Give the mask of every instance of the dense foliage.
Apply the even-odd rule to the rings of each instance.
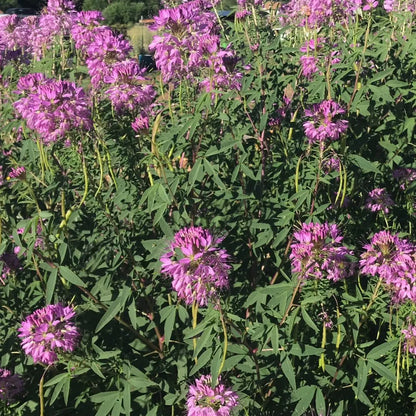
[[[413,415],[415,410],[416,299],[415,178],[415,5],[413,1],[291,1],[281,6],[241,0],[233,18],[221,19],[217,6],[208,1],[198,0],[160,10],[152,28],[159,31],[150,46],[159,70],[148,73],[141,69],[126,40],[103,25],[100,12],[77,12],[69,0],[51,0],[41,15],[22,19],[12,16],[0,18],[0,102],[3,125],[0,131],[0,345],[0,407],[3,415],[238,415]]]

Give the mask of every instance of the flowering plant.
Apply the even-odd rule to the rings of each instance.
[[[0,19],[0,288],[0,414],[5,416],[66,415],[126,416],[131,415],[247,416],[275,414],[299,416],[333,415],[382,416],[415,413],[416,296],[415,105],[414,77],[416,40],[413,1],[340,0],[268,2],[257,0],[239,0],[231,13],[225,13],[216,1],[197,0],[168,5],[155,16],[152,28],[157,31],[149,45],[157,70],[144,70],[128,38],[108,27],[99,11],[78,11],[74,1],[51,0],[39,15],[27,17],[7,16]]]

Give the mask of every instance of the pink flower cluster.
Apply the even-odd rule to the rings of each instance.
[[[354,17],[356,11],[361,5],[361,0],[291,0],[281,7],[282,23],[288,25],[305,26],[309,28],[319,28],[327,25],[332,26],[338,23],[343,24],[348,23],[349,18]]]
[[[66,137],[68,132],[72,130],[87,130],[91,129],[92,125],[90,106],[90,101],[81,87],[77,87],[73,82],[51,79],[40,73],[33,73],[20,78],[18,83],[16,93],[23,96],[15,102],[14,106],[18,114],[25,119],[27,126],[37,132],[40,136],[45,144],[56,142],[59,139]]]
[[[22,347],[26,354],[32,357],[35,363],[39,362],[50,365],[56,362],[58,359],[57,353],[62,351],[71,352],[73,351],[78,341],[80,335],[77,328],[73,322],[75,312],[72,306],[63,307],[60,303],[49,305],[34,312],[25,319],[18,330],[19,336],[22,340]]]
[[[96,96],[100,99],[109,98],[117,112],[132,111],[147,116],[150,104],[154,101],[156,93],[153,86],[145,78],[137,60],[129,57],[133,46],[121,35],[117,35],[108,27],[100,25],[103,19],[102,13],[95,11],[75,12],[74,2],[67,0],[49,0],[48,5],[40,16],[32,16],[20,19],[16,16],[8,16],[0,20],[0,67],[10,60],[28,55],[40,60],[58,37],[72,37],[81,58],[85,60]],[[91,123],[85,97],[79,88],[65,81],[56,81],[55,85],[39,86],[39,91],[30,91],[35,95],[21,99],[17,105],[18,111],[26,120],[29,127],[38,131],[46,143],[54,142],[74,127],[90,128]],[[68,108],[60,104],[57,95],[64,94]],[[57,104],[60,109],[54,109]]]
[[[388,12],[404,12],[402,11],[414,13],[416,10],[416,0],[385,0],[383,4],[384,9]]]
[[[300,51],[307,54],[300,57],[300,61],[302,69],[302,74],[306,79],[311,80],[314,74],[319,72],[323,73],[323,72],[328,64],[333,65],[340,62],[339,51],[333,50],[331,46],[329,51],[324,51],[324,46],[330,46],[325,38],[319,37],[316,40],[312,39],[304,43],[300,49]],[[320,67],[326,67],[320,71]]]
[[[117,112],[121,112],[127,110],[132,111],[139,107],[142,111],[149,109],[156,96],[156,92],[153,86],[147,82],[144,76],[145,69],[140,69],[137,60],[131,59],[116,63],[112,67],[112,72],[104,78],[103,82],[112,86],[104,91],[109,98]]]
[[[397,234],[393,235],[387,231],[382,231],[377,233],[372,237],[371,242],[363,247],[365,251],[361,254],[360,267],[361,272],[373,276],[378,276],[382,278],[386,286],[392,293],[394,303],[409,301],[416,302],[416,246],[404,239],[399,238]]]
[[[97,96],[101,98],[99,91],[103,90],[103,97],[109,98],[117,113],[134,111],[146,117],[155,98],[156,94],[154,87],[144,76],[145,70],[140,68],[138,60],[130,58],[132,47],[128,41],[121,35],[115,35],[111,29],[100,25],[102,18],[101,13],[92,11],[78,13],[73,19],[73,25],[70,31],[76,46],[85,60],[91,79],[92,85]]]
[[[9,403],[13,402],[16,396],[20,395],[23,391],[24,385],[22,378],[17,374],[13,374],[7,369],[0,368],[0,400]]]
[[[113,65],[124,60],[128,59],[132,48],[129,42],[121,35],[115,35],[112,31],[107,28],[106,30],[96,30],[91,43],[86,46],[86,62],[91,78],[91,82],[94,88],[98,89],[104,81],[105,77],[111,75],[112,71]]]
[[[20,179],[24,179],[26,176],[26,171],[25,167],[21,166],[15,168],[14,169],[13,167],[9,173],[9,177],[11,178]]]
[[[0,19],[0,43],[6,45],[7,49],[12,50],[19,50],[23,54],[29,54],[38,59],[44,56],[45,52],[50,48],[56,36],[67,36],[72,23],[72,15],[75,7],[73,1],[63,0],[49,0],[48,5],[40,16],[30,16],[23,18],[13,15]]]
[[[251,15],[252,15],[252,12],[253,8],[257,8],[262,9],[265,2],[264,0],[237,0],[238,9],[235,14],[235,18],[238,20],[242,20]]]
[[[354,265],[347,257],[354,253],[346,247],[341,245],[342,237],[336,224],[303,223],[301,229],[293,234],[294,241],[291,245],[291,251],[290,258],[292,262],[292,271],[298,274],[300,279],[321,279],[325,278],[335,282],[347,277],[353,273]]]
[[[228,272],[230,265],[228,264],[229,256],[224,249],[220,249],[216,246],[221,243],[223,239],[215,237],[207,230],[200,227],[191,227],[182,229],[175,234],[173,242],[170,244],[169,251],[163,254],[161,258],[162,266],[161,271],[173,278],[172,285],[173,289],[178,293],[178,297],[184,300],[187,304],[191,304],[195,302],[200,306],[205,306],[211,301],[217,299],[219,290],[228,288]]]
[[[409,352],[414,355],[416,355],[416,326],[412,325],[409,325],[408,328],[401,331],[404,334],[405,338],[404,350]]]
[[[190,385],[187,401],[187,407],[188,411],[187,416],[229,416],[232,409],[238,405],[238,395],[219,381],[219,383],[214,387],[212,387],[212,379],[211,375],[204,375],[197,379],[196,379],[194,384]]]
[[[13,252],[4,252],[0,257],[0,264],[1,268],[0,281],[4,286],[5,283],[5,279],[13,273],[21,269],[21,265],[17,255],[21,248],[16,246]]]
[[[242,75],[234,70],[237,59],[234,52],[228,47],[223,50],[220,46],[220,40],[215,14],[206,10],[206,6],[202,1],[194,0],[170,9],[161,9],[155,19],[155,24],[150,28],[163,33],[154,37],[149,49],[154,51],[156,64],[162,74],[164,81],[187,79],[192,81],[197,80],[201,89],[208,91],[215,89],[239,89]]]
[[[323,143],[327,140],[331,140],[333,141],[338,140],[343,133],[345,133],[348,128],[348,121],[339,118],[339,115],[344,114],[345,110],[336,102],[331,100],[325,100],[318,104],[314,104],[311,108],[305,110],[305,116],[311,118],[303,124],[305,134],[311,144],[317,142]]]
[[[73,16],[72,25],[70,32],[76,48],[84,57],[87,52],[88,47],[93,41],[98,32],[107,32],[111,33],[111,29],[101,24],[104,18],[101,12],[97,11],[81,11]]]
[[[292,98],[287,95],[285,90],[285,92],[283,96],[283,104],[275,110],[274,116],[272,116],[269,120],[268,125],[272,127],[279,127],[283,122],[291,113],[291,108]]]
[[[398,168],[393,171],[393,177],[398,181],[400,185],[400,189],[404,190],[408,188],[410,184],[416,180],[416,169],[412,168]]]
[[[322,165],[322,169],[325,175],[329,174],[331,172],[335,171],[339,171],[341,168],[341,163],[340,159],[336,156],[334,156],[323,160]]]
[[[376,188],[369,193],[365,205],[365,207],[369,210],[373,212],[377,212],[381,211],[385,214],[389,213],[391,207],[394,206],[394,202],[389,194],[387,193],[385,188]]]

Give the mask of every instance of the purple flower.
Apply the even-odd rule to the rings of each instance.
[[[106,89],[105,93],[109,98],[117,112],[130,111],[136,110],[139,108],[142,110],[148,110],[156,95],[155,89],[143,75],[145,70],[140,69],[137,60],[130,59],[113,64],[111,73],[103,77],[103,82],[110,85],[110,88]]]
[[[216,21],[216,17],[213,12],[206,10],[206,5],[200,1],[190,1],[173,8],[160,10],[158,16],[155,16],[155,23],[150,28],[160,33],[154,37],[149,49],[154,52],[156,65],[161,72],[164,82],[187,80],[198,83],[200,89],[207,91],[229,89],[239,89],[241,85],[240,81],[243,75],[234,71],[237,60],[235,53],[229,46],[223,50],[220,45],[219,27]]]
[[[306,79],[311,80],[313,75],[319,71],[319,69],[317,65],[319,61],[317,57],[313,56],[309,56],[303,55],[300,57],[300,61],[302,69],[302,74]]]
[[[314,104],[310,109],[305,109],[305,116],[311,119],[303,124],[305,133],[311,144],[317,142],[323,142],[328,139],[335,141],[348,129],[348,121],[343,119],[339,119],[338,116],[345,113],[345,110],[337,103],[331,100],[326,100],[318,104]]]
[[[16,374],[12,374],[9,370],[0,368],[0,400],[5,401],[9,403],[13,402],[16,396],[17,396],[23,392],[24,385],[23,381],[20,376]]]
[[[292,0],[285,4],[281,8],[282,24],[291,25],[305,26],[309,28],[319,28],[327,25],[334,26],[338,23],[341,24],[347,24],[350,17],[354,17],[356,11],[361,5],[361,0]]]
[[[416,326],[412,325],[409,325],[408,328],[401,331],[404,334],[405,338],[404,350],[409,352],[414,355],[416,355]]]
[[[378,276],[383,279],[386,286],[392,293],[394,302],[402,302],[407,300],[416,301],[416,253],[415,246],[404,239],[400,239],[397,235],[393,235],[387,231],[382,231],[377,233],[372,237],[371,242],[363,247],[365,251],[361,254],[360,267],[361,272],[373,276]]]
[[[95,35],[99,32],[107,32],[110,36],[111,29],[105,26],[101,26],[101,22],[105,19],[100,11],[83,11],[74,15],[72,23],[71,31],[71,35],[75,43],[75,47],[79,50],[85,55],[90,44],[93,43]]]
[[[393,176],[400,184],[400,189],[405,190],[410,184],[416,180],[416,169],[410,168],[398,168],[393,171]]]
[[[145,115],[141,114],[137,117],[136,117],[134,121],[131,125],[133,129],[136,133],[147,132],[149,128],[149,118]]]
[[[377,7],[378,5],[378,1],[374,0],[366,0],[365,4],[363,6],[363,11],[368,11],[373,9]]]
[[[316,40],[312,39],[304,43],[300,49],[300,51],[307,54],[300,57],[300,61],[302,69],[302,75],[309,80],[312,79],[314,74],[318,72],[322,74],[322,70],[320,71],[319,65],[326,68],[328,64],[332,65],[340,62],[338,51],[330,49],[325,52],[324,47],[330,48],[331,44],[324,38],[319,36]],[[336,45],[332,45],[334,48]]]
[[[20,251],[20,247],[15,247],[15,252],[7,252],[3,253],[0,257],[0,261],[3,263],[0,277],[0,281],[4,286],[5,280],[8,276],[17,271],[21,269],[20,262],[16,254]]]
[[[385,0],[383,5],[384,9],[388,12],[400,12],[402,11],[414,13],[416,9],[416,0]]]
[[[22,340],[22,347],[26,354],[32,357],[34,362],[44,363],[49,365],[55,363],[58,359],[57,353],[62,351],[69,352],[73,351],[80,336],[77,328],[73,322],[75,312],[72,306],[63,307],[59,302],[58,304],[49,305],[34,312],[25,319],[18,330],[19,336]]]
[[[343,239],[336,224],[303,223],[301,229],[293,234],[294,241],[291,245],[291,251],[290,258],[292,262],[292,271],[299,274],[299,278],[310,279],[319,279],[326,278],[335,282],[347,277],[351,275],[353,271],[353,264],[348,260],[348,256],[354,254],[340,243]]]
[[[212,377],[209,375],[204,375],[197,379],[196,379],[194,384],[190,385],[187,401],[187,416],[229,416],[232,409],[238,405],[238,395],[219,381],[219,383],[214,387],[211,386],[212,382]]]
[[[10,50],[20,49],[21,46],[19,37],[16,34],[16,30],[20,22],[20,18],[16,15],[5,15],[0,20],[0,43],[5,45]]]
[[[238,20],[244,20],[244,19],[252,14],[249,10],[245,9],[240,9],[242,10],[238,10],[235,14],[235,18]]]
[[[47,6],[39,16],[37,16],[34,20],[31,15],[26,22],[28,27],[24,28],[28,33],[29,46],[32,53],[36,59],[41,59],[44,55],[46,50],[50,49],[52,46],[56,37],[64,37],[69,35],[73,17],[75,5],[72,1],[64,0],[49,0]]]
[[[333,322],[330,317],[326,311],[322,311],[318,316],[323,322],[326,328],[328,329],[332,329],[333,325],[334,325]]]
[[[64,14],[72,11],[75,10],[75,3],[70,0],[48,0],[47,9],[48,13],[59,14]]]
[[[41,74],[29,74],[19,80],[16,92],[24,96],[14,103],[14,107],[21,117],[25,119],[28,127],[38,132],[45,144],[54,142],[61,138],[66,137],[69,131],[74,130],[88,130],[92,127],[92,123],[90,107],[90,101],[81,87],[77,87],[74,83],[67,81],[61,81],[47,78]]]
[[[330,157],[332,158],[325,159],[322,163],[322,169],[325,175],[329,174],[331,172],[340,170],[341,164],[340,159],[337,157]]]
[[[10,178],[23,179],[26,177],[26,172],[25,167],[21,166],[20,167],[12,168],[10,172],[9,171],[9,176]]]
[[[132,49],[132,47],[128,41],[121,35],[114,35],[111,30],[96,30],[94,33],[93,40],[88,46],[85,51],[87,57],[86,62],[91,78],[91,83],[95,89],[99,89],[104,81],[104,79],[112,74],[113,70],[113,65],[122,61],[127,60]]]
[[[216,246],[222,242],[223,238],[214,237],[209,231],[199,227],[190,227],[182,229],[175,234],[173,242],[170,244],[169,251],[162,255],[161,259],[162,265],[161,271],[173,278],[172,285],[173,289],[178,292],[178,297],[184,300],[188,304],[196,302],[201,306],[206,306],[209,301],[217,299],[219,289],[228,288],[228,272],[230,265],[228,264],[229,256],[224,249],[220,249]]]
[[[388,214],[390,209],[394,204],[394,202],[384,188],[376,188],[369,193],[366,202],[365,207],[371,211],[374,212],[382,211],[383,213]]]

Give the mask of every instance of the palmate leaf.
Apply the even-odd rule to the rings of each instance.
[[[100,404],[97,411],[96,416],[106,416],[111,413],[112,416],[119,416],[121,413],[121,407],[122,393],[118,391],[109,391],[91,395],[91,402]]]

